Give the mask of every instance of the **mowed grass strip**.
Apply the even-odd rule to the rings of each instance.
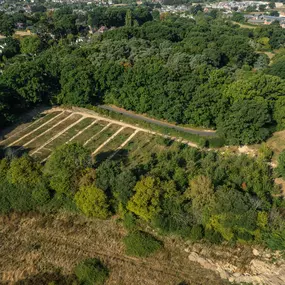
[[[75,135],[83,129],[92,123],[92,122],[96,120],[92,118],[85,118],[77,124],[65,132],[57,138],[51,142],[47,145],[47,148],[54,149],[59,146],[67,142]],[[71,141],[71,143],[73,142],[75,141]]]
[[[82,116],[78,114],[74,114],[54,128],[52,128],[46,133],[42,135],[34,141],[28,144],[27,147],[30,149],[34,149],[34,150],[38,148],[60,132],[62,131],[70,125],[80,119]]]
[[[122,154],[126,155],[127,153],[129,162],[137,163],[138,162],[142,162],[145,160],[143,159],[147,157],[147,154],[151,154],[153,151],[153,143],[156,139],[155,135],[149,134],[150,133],[139,132],[128,144],[128,145],[123,148],[117,155],[122,155]]]
[[[71,114],[67,112],[64,112],[55,119],[47,124],[36,131],[32,133],[26,137],[22,139],[15,145],[20,146],[21,146],[25,144],[36,137],[52,127],[56,124],[64,119]]]
[[[4,141],[0,142],[0,145],[8,145],[19,139],[26,134],[37,128],[41,125],[45,123],[60,113],[60,111],[58,111],[44,115],[40,118],[35,121],[30,123],[25,129],[25,126],[22,130],[16,131],[18,130],[14,130],[6,136],[8,138]]]
[[[86,146],[91,152],[93,152],[109,138],[118,130],[122,127],[119,125],[112,124],[105,130],[88,143]]]
[[[103,147],[98,155],[96,155],[96,161],[101,161],[107,158],[115,152],[120,146],[123,143],[135,132],[135,129],[129,128],[125,128],[112,140]]]
[[[103,121],[99,121],[93,125],[78,136],[72,141],[83,145],[84,143],[94,135],[98,133],[99,131],[103,129],[106,124],[107,126],[107,122]]]
[[[40,162],[46,158],[51,154],[52,150],[49,148],[44,147],[43,149],[42,149],[38,152],[33,155],[33,157],[37,159]]]

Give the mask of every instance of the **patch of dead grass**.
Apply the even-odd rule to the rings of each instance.
[[[110,269],[110,278],[106,284],[142,284],[146,285],[151,284],[155,285],[164,284],[179,284],[182,280],[195,285],[209,284],[216,285],[223,285],[223,281],[213,272],[203,269],[199,265],[188,260],[188,254],[178,247],[173,239],[165,239],[165,248],[151,257],[141,259],[124,255],[124,247],[121,239],[127,232],[113,219],[104,221],[100,220],[92,220],[82,217],[64,214],[50,215],[32,214],[26,215],[14,214],[8,217],[0,216],[0,230],[1,246],[0,265],[1,271],[0,282],[14,282],[32,275],[47,272],[52,272],[58,268],[62,268],[62,274],[70,274],[77,263],[83,259],[90,257],[99,257]]]

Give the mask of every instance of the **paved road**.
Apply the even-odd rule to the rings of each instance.
[[[149,118],[142,115],[136,114],[133,113],[113,106],[103,105],[99,105],[98,107],[102,109],[103,109],[116,112],[135,119],[141,120],[146,122],[151,123],[171,129],[173,129],[186,133],[196,134],[202,136],[216,136],[216,132],[215,131],[207,130],[199,130],[173,125],[165,122],[154,119]]]

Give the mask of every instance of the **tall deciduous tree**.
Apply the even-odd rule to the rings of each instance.
[[[92,162],[89,150],[78,144],[66,144],[61,146],[54,151],[49,159],[45,165],[44,170],[45,175],[49,178],[51,188],[60,193],[63,193],[67,195],[74,195],[78,188],[79,180],[83,173],[83,170],[91,166]]]

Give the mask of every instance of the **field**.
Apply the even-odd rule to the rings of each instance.
[[[55,148],[66,143],[76,142],[81,144],[90,150],[95,162],[100,162],[106,159],[113,159],[129,157],[129,161],[139,161],[150,151],[158,153],[167,146],[166,139],[145,129],[100,116],[95,113],[80,111],[65,110],[59,108],[55,108],[41,114],[40,118],[28,124],[19,126],[9,133],[5,135],[4,139],[0,142],[0,146],[6,153],[16,155],[26,152],[31,156],[43,163],[47,160],[50,155]]]
[[[0,234],[1,244],[0,267],[0,284],[30,284],[37,285],[50,283],[46,282],[21,283],[16,281],[42,274],[45,280],[49,281],[49,275],[61,269],[62,274],[70,274],[77,263],[89,257],[98,257],[110,268],[110,276],[105,285],[176,285],[180,284],[203,285],[209,284],[214,285],[225,285],[229,283],[222,280],[213,272],[203,268],[195,262],[191,262],[188,258],[189,253],[184,250],[187,246],[184,242],[168,238],[164,238],[164,249],[147,258],[138,258],[125,255],[122,239],[127,231],[113,219],[107,220],[98,220],[64,214],[50,215],[44,215],[33,213],[22,215],[15,213],[10,216],[0,216],[1,229]]]

